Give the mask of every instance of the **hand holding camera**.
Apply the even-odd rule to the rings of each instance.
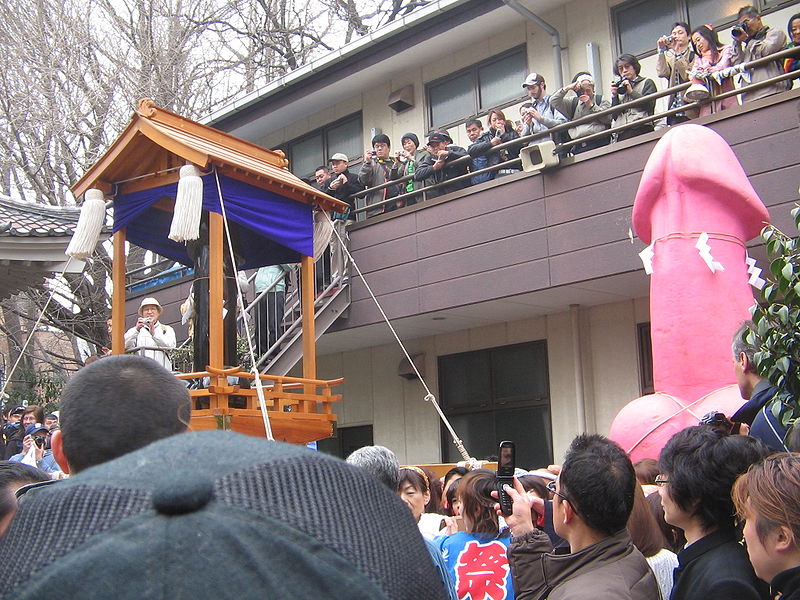
[[[737,41],[741,42],[746,41],[749,36],[746,22],[740,22],[733,27],[731,31],[732,37]]]

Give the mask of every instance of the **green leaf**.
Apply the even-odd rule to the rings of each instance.
[[[789,311],[787,305],[781,305],[777,312],[777,315],[780,321],[784,325],[789,325]]]
[[[776,279],[780,279],[782,270],[785,264],[783,257],[779,256],[772,261],[769,268],[771,273]]]
[[[794,270],[793,266],[791,262],[787,262],[781,271],[781,276],[787,281],[791,280],[794,274]]]
[[[779,358],[776,362],[775,366],[782,374],[786,375],[788,374],[791,363],[790,359],[786,356]]]

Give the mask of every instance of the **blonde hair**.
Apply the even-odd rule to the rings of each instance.
[[[738,516],[743,519],[755,519],[756,532],[762,544],[767,535],[777,527],[785,526],[793,532],[795,546],[800,542],[800,453],[777,453],[752,466],[736,480],[732,490],[732,497]]]

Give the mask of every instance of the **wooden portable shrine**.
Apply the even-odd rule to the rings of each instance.
[[[273,264],[301,262],[303,353],[303,378],[261,375],[272,433],[275,439],[302,444],[332,436],[336,417],[330,404],[342,398],[331,390],[344,379],[325,381],[316,378],[314,307],[313,207],[342,213],[347,206],[306,184],[290,172],[283,152],[267,150],[156,106],[149,98],[140,100],[128,126],[102,157],[71,189],[77,198],[94,187],[114,201],[112,328],[112,354],[124,354],[126,241],[191,266],[185,244],[172,241],[166,237],[174,208],[180,168],[190,163],[201,171],[203,215],[207,215],[209,300],[208,307],[209,363],[204,371],[177,375],[180,379],[210,378],[207,389],[190,390],[193,406],[190,426],[193,430],[226,429],[257,436],[265,436],[265,420],[259,407],[255,385],[249,389],[228,383],[228,376],[253,379],[254,375],[238,366],[225,368],[223,339],[224,261],[228,254],[223,213],[237,226],[245,256],[237,268],[248,269]],[[246,408],[232,408],[228,401],[232,395],[246,398]],[[207,408],[198,408],[198,399],[208,397]]]

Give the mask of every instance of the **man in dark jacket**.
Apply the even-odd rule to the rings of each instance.
[[[741,397],[748,401],[731,416],[731,420],[738,423],[746,423],[750,428],[750,435],[759,439],[773,451],[789,451],[785,440],[787,432],[780,420],[775,417],[771,410],[772,402],[779,390],[756,372],[754,356],[760,342],[756,337],[756,344],[745,341],[745,334],[755,335],[755,326],[752,321],[746,321],[740,325],[733,337],[732,348],[735,374]]]
[[[414,174],[415,180],[420,181],[431,179],[435,183],[441,183],[468,173],[468,161],[463,161],[457,164],[451,164],[458,159],[468,156],[467,152],[464,148],[454,145],[452,140],[447,133],[436,131],[429,135],[428,145],[431,153],[418,167]],[[470,185],[469,179],[466,178],[435,188],[428,193],[426,197],[431,198],[466,188]]]
[[[347,214],[336,213],[333,218],[348,219],[354,219],[353,211],[355,208],[355,199],[352,198],[352,194],[362,191],[365,187],[358,180],[358,176],[348,170],[348,157],[342,153],[335,153],[330,160],[333,173],[328,180],[327,187],[323,191],[339,200],[348,203],[350,208]]]
[[[548,487],[555,494],[552,506],[554,531],[569,542],[570,554],[555,554],[548,534],[533,525],[531,517],[532,499],[524,491],[519,481],[515,480],[515,489],[505,488],[513,500],[513,514],[505,518],[514,536],[508,554],[517,600],[546,598],[550,600],[610,598],[638,600],[658,600],[660,594],[657,582],[644,557],[633,545],[627,532],[626,525],[633,507],[636,479],[633,467],[628,457],[617,444],[599,435],[583,434],[574,439],[567,453],[558,480]]]
[[[688,544],[678,554],[679,567],[674,570],[674,584],[670,600],[718,600],[735,598],[739,600],[767,600],[767,587],[755,575],[746,551],[738,542],[741,536],[735,530],[734,507],[730,492],[737,477],[768,454],[768,449],[757,439],[744,435],[727,435],[708,425],[687,428],[675,434],[661,451],[659,459],[661,474],[656,478],[666,522],[683,530]]]

